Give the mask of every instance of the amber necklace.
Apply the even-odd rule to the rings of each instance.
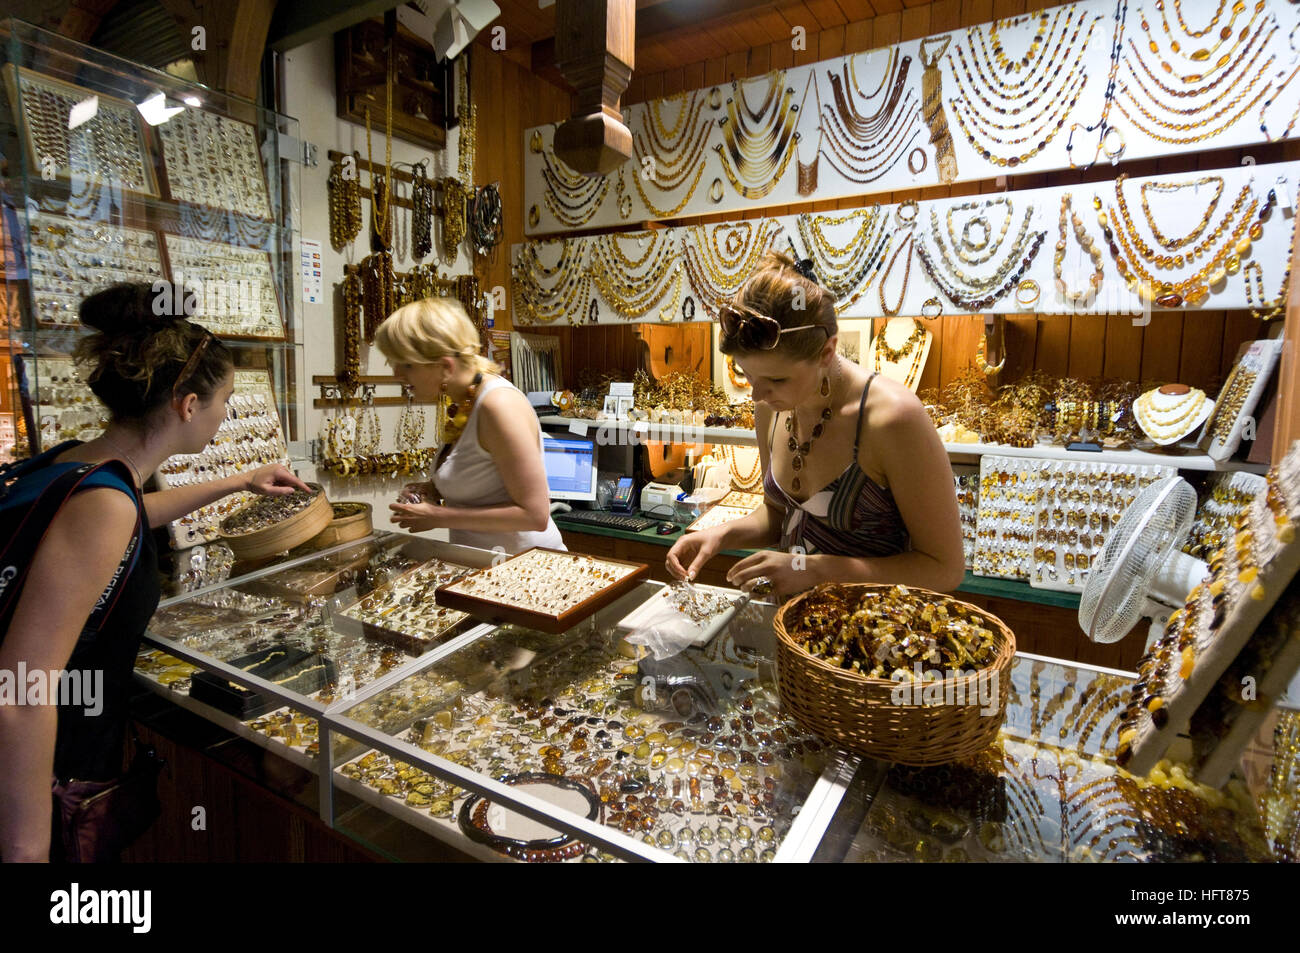
[[[376,188],[373,156],[371,140],[371,123],[369,107],[365,110],[366,126],[367,158],[372,177],[371,212],[372,224],[375,234],[381,237],[385,248],[388,244],[389,215],[391,204],[388,186],[391,180],[392,162],[392,85],[391,68],[387,71],[386,86],[385,164],[382,178],[382,188]]]
[[[802,470],[816,440],[822,436],[826,423],[833,417],[833,400],[829,377],[824,374],[821,381],[820,394],[827,399],[826,406],[821,410],[818,422],[813,427],[808,440],[801,441],[796,408],[790,410],[786,419],[785,426],[788,437],[787,445],[792,454],[791,466],[794,473],[791,486],[795,492],[801,491],[801,483],[799,474]]]
[[[447,403],[445,410],[445,421],[443,431],[445,440],[444,447],[449,448],[455,445],[465,431],[483,380],[483,374],[480,370],[475,376],[467,388],[464,406],[458,401]]]
[[[878,291],[879,300],[882,313],[887,316],[897,316],[902,307],[906,296],[912,260],[911,249],[914,243],[915,231],[908,228],[907,234],[898,244],[881,279]],[[903,279],[896,304],[891,308],[886,301],[886,284],[898,257],[907,248],[907,254]],[[889,347],[883,336],[883,329],[879,337],[884,347]]]

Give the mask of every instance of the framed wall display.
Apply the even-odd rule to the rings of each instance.
[[[455,116],[453,60],[440,62],[432,46],[400,28],[392,40],[395,59],[393,65],[392,132],[395,137],[435,150],[444,150],[451,117]],[[387,68],[385,27],[381,19],[372,19],[335,33],[335,68],[338,117],[364,126],[368,109],[373,128],[382,137],[385,122],[386,102],[385,87]]]
[[[286,340],[286,328],[268,251],[166,233],[162,233],[172,282],[194,286],[200,293],[200,306],[193,319],[219,336],[268,340]]]
[[[239,215],[264,220],[272,219],[269,195],[255,128],[245,122],[197,109],[185,109],[158,127],[170,197],[177,201],[223,209]]]
[[[165,489],[194,484],[276,463],[288,464],[288,454],[269,371],[237,368],[234,373],[234,391],[227,405],[227,414],[209,446],[199,454],[174,456],[166,460],[155,473],[159,488]],[[257,497],[242,491],[214,502],[168,525],[173,547],[181,549],[217,539],[220,520]]]
[[[151,282],[163,278],[162,259],[154,231],[31,211],[28,215],[29,240],[29,272],[33,311],[38,327],[79,328],[79,305],[85,297],[110,285],[122,282]]]
[[[155,197],[160,194],[145,139],[141,117],[134,103],[60,80],[12,63],[3,68],[9,100],[20,104],[20,133],[30,177],[104,182],[126,191]]]
[[[28,375],[21,393],[35,427],[36,452],[43,452],[63,441],[74,439],[84,441],[96,438],[108,424],[108,410],[89,389],[71,357],[64,355],[43,355],[34,360],[23,362],[23,372]]]

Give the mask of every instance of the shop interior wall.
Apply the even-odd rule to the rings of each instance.
[[[651,72],[636,70],[623,101],[625,105],[818,61],[1056,6],[1033,0],[945,0],[906,8],[897,0],[805,0],[713,27],[702,27],[689,41],[675,40],[672,49],[639,50],[644,62],[684,64]],[[1247,311],[1204,311],[1154,314],[1147,327],[1135,326],[1131,316],[1071,316],[1019,313],[1006,315],[1007,364],[999,382],[1012,382],[1034,369],[1061,376],[1134,380],[1153,384],[1178,380],[1215,394],[1232,365],[1241,342],[1263,336],[1264,328]],[[1007,177],[1004,184],[988,181],[786,206],[665,223],[702,223],[861,207],[873,201],[896,202],[909,198],[930,199],[1112,180],[1119,170],[1137,176],[1238,166],[1248,158],[1259,164],[1300,158],[1300,145],[1292,143],[1213,152],[1131,163],[1116,169],[1104,162],[1090,170]],[[919,383],[921,389],[945,385],[972,362],[984,322],[980,316],[946,315],[938,321],[932,351]],[[570,384],[582,367],[636,366],[618,362],[633,359],[637,347],[632,327],[542,331],[559,334],[565,341],[563,354]],[[796,24],[806,28],[806,49],[794,50],[790,37]],[[507,197],[513,208],[513,234],[520,234],[521,198]],[[713,51],[735,48],[737,34],[750,48],[721,55]],[[523,138],[517,135],[508,146],[522,154]],[[539,114],[528,126],[552,119]]]
[[[329,243],[327,183],[331,167],[326,154],[332,149],[367,157],[366,127],[339,118],[336,113],[333,37],[328,37],[294,49],[285,54],[283,111],[299,120],[301,138],[317,146],[319,165],[302,167],[300,203],[293,216],[301,225],[301,237],[322,243],[324,300],[310,305],[302,301],[301,275],[294,269],[294,286],[302,321],[305,439],[316,438],[327,411],[311,406],[321,390],[310,382],[314,375],[335,375],[339,367],[340,345],[336,319],[342,312],[340,288],[344,264],[357,265],[369,252],[368,229],[370,202],[362,199],[363,229],[356,241],[339,253]],[[376,530],[390,529],[387,507],[401,486],[415,477],[341,479],[323,471],[314,474],[332,501],[353,500],[372,503]],[[412,162],[429,159],[431,177],[454,175],[457,167],[458,130],[449,131],[446,150],[434,151],[394,137],[392,144],[392,161],[408,172]],[[383,433],[381,451],[395,450],[394,436],[401,410],[398,406],[378,408]],[[361,374],[390,375],[391,370],[378,350],[362,343]],[[373,160],[382,165],[385,159],[383,105],[372,119],[371,148]],[[396,271],[407,271],[413,263],[409,255],[410,210],[401,210],[394,225],[406,241],[405,261],[395,258]],[[469,274],[472,258],[463,247],[445,274]],[[432,408],[427,412],[426,443],[433,438]],[[377,391],[382,396],[395,396],[401,392],[390,386]],[[363,172],[361,182],[364,189],[370,178]],[[409,199],[409,186],[402,194]]]

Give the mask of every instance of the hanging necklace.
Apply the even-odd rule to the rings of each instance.
[[[828,400],[821,412],[820,418],[813,428],[808,441],[801,441],[797,416],[797,408],[790,410],[786,422],[786,430],[789,435],[787,445],[792,454],[791,464],[794,474],[792,481],[792,487],[797,493],[801,487],[800,474],[815,442],[823,434],[825,425],[833,415],[833,406],[829,377],[824,373],[819,393]]]
[[[1057,288],[1064,299],[1073,302],[1089,302],[1100,289],[1104,280],[1103,257],[1092,237],[1086,232],[1080,216],[1073,210],[1071,193],[1063,193],[1060,212],[1058,240],[1054,257],[1054,274]],[[1063,266],[1067,245],[1067,219],[1072,226],[1076,240],[1092,261],[1093,273],[1086,288],[1076,291],[1069,289],[1063,277]]]
[[[897,348],[892,347],[886,339],[887,324],[876,337],[875,350],[878,356],[882,355],[891,363],[899,363],[911,353],[916,345],[924,341],[927,333],[922,325],[913,319],[913,329],[902,345]]]
[[[797,190],[799,195],[806,196],[814,194],[818,179],[818,167],[823,131],[821,124],[821,100],[816,78],[816,70],[811,68],[801,107],[802,112],[806,103],[809,87],[816,93],[818,125],[818,137],[812,161],[806,165],[799,157],[796,145]]]
[[[391,68],[387,70],[386,83],[385,165],[382,177],[382,189],[375,181],[376,177],[371,138],[371,121],[369,107],[365,109],[366,127],[367,159],[372,178],[371,200],[371,219],[374,233],[379,236],[384,246],[388,245],[390,201],[388,186],[391,177],[392,155],[392,83]]]
[[[892,256],[880,282],[878,291],[881,310],[884,315],[891,317],[896,316],[901,309],[906,296],[912,260],[911,249],[914,243],[915,231],[908,228],[907,234],[899,243]],[[898,257],[907,248],[907,254],[903,279],[897,302],[892,308],[886,303],[886,284]],[[884,334],[883,328],[879,336],[883,346],[888,347],[887,342],[883,342]]]
[[[744,492],[755,492],[762,483],[761,457],[756,450],[753,464],[747,473],[742,474],[739,462],[739,447],[727,446],[724,451],[727,457],[730,477],[734,488]]]

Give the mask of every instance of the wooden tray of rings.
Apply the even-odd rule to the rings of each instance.
[[[439,605],[463,611],[476,618],[496,624],[514,624],[552,634],[564,633],[628,592],[649,576],[649,567],[645,564],[536,547],[497,564],[466,575],[437,589],[434,598]]]

